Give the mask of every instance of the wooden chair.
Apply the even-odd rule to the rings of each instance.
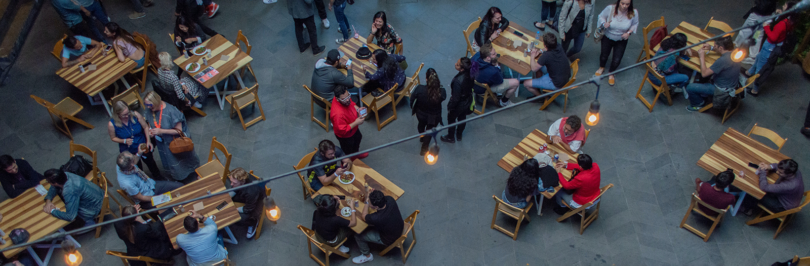
[[[331,102],[316,94],[306,85],[302,86],[310,93],[311,97],[311,120],[317,124],[322,127],[328,132],[330,127],[329,124],[331,108]],[[325,112],[325,121],[321,121],[317,119],[314,115],[314,105],[322,106]]]
[[[249,88],[245,88],[233,94],[226,96],[226,101],[232,106],[230,107],[231,113],[230,115],[232,119],[235,112],[239,118],[244,131],[250,126],[266,119],[257,91],[258,89],[258,83]],[[249,106],[254,106],[258,105],[260,115],[249,121],[245,122],[244,118],[241,111]]]
[[[721,21],[715,20],[714,20],[712,16],[709,21],[703,30],[707,32],[709,28],[714,28],[719,30],[723,32],[724,33],[729,32],[733,30],[733,28],[726,23]],[[730,36],[734,37],[734,33],[730,33]]]
[[[76,144],[71,140],[69,143],[69,159],[75,156],[77,152],[84,153],[88,157],[88,159],[92,161],[92,170],[84,177],[88,180],[91,181],[95,184],[101,186],[101,184],[98,179],[101,175],[97,165],[98,165],[97,155],[95,151],[92,150],[86,146],[80,144]],[[109,180],[105,180],[108,182],[109,184]]]
[[[506,203],[501,199],[494,195],[492,197],[496,203],[492,221],[491,225],[491,229],[497,230],[513,238],[513,240],[516,240],[517,235],[523,220],[530,222],[530,218],[528,212],[534,204],[534,201],[529,201],[527,206],[523,209],[515,207]],[[517,224],[514,233],[502,227],[495,224],[498,212],[501,212],[510,217],[517,220]]]
[[[151,67],[151,62],[149,56],[149,50],[150,52],[149,45],[144,39],[139,36],[133,35],[135,42],[143,47],[144,53],[144,62],[143,66],[132,70],[129,73],[135,76],[135,80],[139,86],[140,84],[141,94],[146,86],[147,75],[149,67]]]
[[[652,49],[650,42],[650,38],[653,37],[648,35],[648,34],[658,28],[666,26],[665,20],[663,16],[661,16],[661,19],[650,22],[647,26],[642,29],[643,41],[643,47],[638,57],[637,62],[651,58],[655,53]]]
[[[403,233],[396,241],[387,247],[387,248],[380,252],[379,256],[383,256],[386,254],[392,249],[396,247],[400,248],[403,264],[406,263],[407,258],[416,242],[415,233],[414,228],[415,220],[420,211],[416,210],[404,220],[404,224]],[[412,233],[412,241],[407,250],[404,248],[404,244],[408,236],[409,231]]]
[[[175,37],[173,33],[168,33],[171,40],[171,42],[181,56],[183,53],[180,47],[178,47],[175,43]]]
[[[400,43],[395,44],[395,51],[394,53],[399,55],[403,55],[404,51],[403,47],[403,43],[402,42]]]
[[[668,105],[672,106],[671,90],[664,77],[653,68],[650,62],[645,64],[646,72],[642,78],[643,78],[642,82],[637,92],[635,97],[638,99],[648,108],[649,112],[653,112],[652,111],[659,98],[663,93],[667,101]],[[641,95],[642,90],[646,82],[648,82],[656,93],[654,97],[651,102],[649,101]],[[656,79],[658,79],[661,85],[655,85],[652,81],[649,76],[650,72],[654,75]]]
[[[725,110],[723,116],[721,123],[722,124],[738,109],[742,102],[742,96],[739,96],[745,93],[745,89],[754,83],[754,82],[761,74],[755,74],[747,79],[746,86],[739,88],[735,92],[737,96],[732,97],[731,101]],[[713,103],[710,103],[705,106],[698,111],[700,112],[705,112],[713,107]]]
[[[399,84],[395,84],[391,89],[379,96],[375,98],[372,94],[368,94],[361,99],[362,103],[366,105],[368,109],[374,112],[376,119],[378,130],[379,132],[382,127],[397,119],[396,109],[395,102],[394,94],[398,88]],[[381,123],[380,118],[379,111],[383,108],[391,103],[393,115]]]
[[[142,98],[138,92],[138,84],[135,84],[128,89],[121,93],[111,98],[108,102],[111,109],[112,114],[113,104],[118,101],[122,101],[128,105],[126,106],[132,106],[137,103],[137,108],[133,109],[144,108],[144,104]]]
[[[810,266],[810,256],[808,257],[799,258],[798,254],[797,256],[796,254],[795,256],[791,262],[792,264],[790,265],[801,266]]]
[[[569,89],[561,92],[556,93],[552,96],[546,98],[544,103],[539,110],[543,110],[549,106],[556,98],[562,94],[565,98],[563,109],[564,113],[566,112],[568,99],[568,95]],[[572,62],[570,66],[572,70],[572,74],[570,80],[562,87],[564,88],[569,86],[573,84],[576,80],[576,76],[578,72],[578,65],[579,59],[577,59]],[[543,92],[552,92],[556,90],[543,90]]]
[[[64,45],[63,43],[66,38],[67,38],[67,34],[64,34],[64,35],[60,40],[56,42],[52,51],[52,55],[61,63],[62,59],[62,52]]]
[[[199,175],[203,177],[212,174],[218,174],[221,178],[223,183],[227,186],[229,173],[229,168],[232,158],[232,154],[228,152],[227,148],[220,142],[218,142],[215,136],[212,139],[211,146],[209,152],[208,162],[205,164],[197,168],[196,171]],[[224,165],[222,164],[221,160],[216,153],[215,150],[219,150],[224,156],[226,160]]]
[[[803,207],[807,206],[810,201],[810,190],[804,192],[804,198],[802,204],[795,208],[776,213],[768,209],[764,206],[762,204],[758,204],[758,206],[761,210],[759,214],[754,218],[746,222],[747,225],[752,225],[766,221],[774,219],[778,220],[780,223],[773,237],[775,240],[779,233],[784,229],[787,224]],[[763,216],[766,212],[768,215]]]
[[[474,32],[479,26],[482,21],[480,16],[478,19],[470,24],[466,30],[463,30],[463,34],[466,42],[467,44],[467,49],[465,55],[468,58],[474,55],[476,52],[473,48],[470,39],[470,35],[474,33]]]
[[[149,257],[143,256],[127,256],[125,252],[107,250],[105,254],[110,255],[120,258],[125,265],[130,265],[130,261],[137,261],[144,262],[148,266],[152,266],[153,263],[156,264],[174,265],[174,260],[165,261],[167,260],[160,260]]]
[[[394,106],[397,106],[403,98],[407,97],[410,98],[412,92],[419,83],[420,85],[419,74],[421,70],[425,63],[421,63],[412,77],[406,77],[405,87],[400,91],[395,93],[395,97]]]
[[[783,146],[787,140],[787,138],[782,138],[775,132],[769,129],[760,126],[756,123],[749,132],[747,136],[751,137],[751,134],[762,136],[769,139],[771,141],[778,147],[776,151],[780,151]]]
[[[580,232],[581,236],[584,231],[591,223],[597,219],[601,203],[602,197],[606,191],[614,186],[612,183],[601,188],[601,191],[598,197],[592,201],[575,209],[571,207],[568,203],[563,201],[563,204],[569,208],[569,211],[557,219],[558,222],[561,222],[570,217],[577,214],[581,216],[581,221]],[[591,208],[596,203],[596,208],[588,216],[587,210]]]
[[[690,205],[679,227],[684,228],[697,235],[702,238],[706,243],[716,227],[722,220],[724,216],[731,208],[731,206],[728,206],[724,209],[719,209],[709,205],[703,201],[693,192]],[[704,233],[695,228],[690,225],[686,224],[688,218],[693,211],[705,217],[713,222],[708,232]],[[716,213],[715,215],[709,215],[702,211],[698,206],[702,206]]]
[[[235,43],[238,48],[243,52],[249,56],[252,49],[252,45],[250,45],[248,40],[246,36],[244,35],[243,34],[241,30],[238,31],[237,39]],[[246,72],[246,68],[254,77],[254,79],[258,79],[257,78],[249,62],[247,65],[243,67],[240,71],[240,75],[244,77],[244,76]],[[244,43],[246,49],[242,49],[241,43]]]
[[[102,172],[101,174],[101,178],[98,178],[100,187],[104,192],[104,197],[102,203],[101,209],[97,219],[97,223],[103,223],[105,215],[109,214],[114,216],[116,218],[120,217],[116,213],[111,210],[110,209],[109,199],[112,198],[117,202],[117,200],[108,193],[108,182],[106,176],[106,174]],[[96,227],[96,231],[95,238],[99,238],[101,230],[103,226],[98,226],[100,227]],[[122,204],[118,203],[119,210]]]
[[[297,173],[302,183],[302,188],[305,201],[309,197],[314,197],[318,192],[312,189],[306,177],[299,171]],[[309,153],[302,158],[297,165],[293,166],[295,170],[300,170],[309,165],[313,157],[318,150],[316,147],[315,150]]]
[[[498,98],[496,94],[490,89],[489,85],[475,81],[474,82],[475,84],[479,86],[484,88],[485,90],[484,94],[479,94],[473,95],[473,97],[478,96],[482,98],[482,107],[480,111],[476,108],[474,106],[473,112],[476,114],[480,115],[484,114],[486,105],[488,100],[491,99],[495,100],[497,103],[498,99]]]
[[[132,206],[136,205],[135,203],[127,193],[122,189],[116,189],[117,193],[120,195]],[[143,214],[144,217],[145,215],[148,219],[152,219],[154,221],[159,221],[155,219],[149,214]],[[122,206],[120,203],[119,206]],[[115,199],[114,197],[111,198]]]
[[[58,103],[54,104],[48,101],[34,95],[29,96],[47,109],[50,116],[55,127],[70,138],[72,140],[73,138],[69,128],[66,122],[69,120],[75,122],[88,128],[93,130],[94,126],[83,120],[76,117],[76,116],[84,107],[69,97],[65,98]],[[61,124],[61,126],[57,122],[58,120]]]
[[[351,255],[341,252],[337,248],[318,242],[315,236],[315,231],[300,225],[296,227],[303,232],[307,238],[308,243],[309,257],[316,261],[319,265],[324,266],[330,266],[329,258],[333,253],[341,256],[348,259]],[[325,263],[318,259],[312,252],[312,243],[325,254]],[[336,245],[338,247],[344,244],[348,238],[348,237]]]

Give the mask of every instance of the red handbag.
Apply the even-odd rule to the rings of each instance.
[[[653,34],[650,40],[650,49],[652,49],[658,45],[664,39],[668,36],[667,26],[665,25],[663,26],[658,28]]]

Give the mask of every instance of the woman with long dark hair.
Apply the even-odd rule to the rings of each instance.
[[[604,27],[604,35],[601,40],[601,53],[599,63],[600,67],[595,74],[597,76],[602,75],[612,50],[613,56],[609,70],[609,72],[614,72],[620,64],[627,46],[630,35],[635,33],[639,22],[638,12],[634,9],[632,0],[618,0],[615,4],[608,5],[599,15],[597,24],[600,28]],[[614,75],[609,75],[609,85],[615,85],[615,79]]]
[[[181,49],[186,51],[190,51],[193,48],[199,45],[203,42],[207,40],[207,37],[200,26],[200,25],[191,20],[189,20],[183,16],[177,16],[176,23],[174,31],[175,41],[175,45]]]
[[[127,256],[144,256],[162,260],[171,260],[174,254],[180,251],[173,249],[166,230],[163,224],[157,221],[146,221],[140,216],[117,222],[114,225],[117,235],[125,244],[127,248]],[[121,213],[122,217],[134,215],[140,212],[140,205],[126,206],[122,208]]]
[[[134,37],[128,32],[122,28],[115,22],[110,22],[105,26],[104,33],[107,37],[109,39],[113,40],[112,45],[120,62],[124,62],[126,58],[130,58],[137,63],[136,69],[143,66],[145,62],[145,55],[143,47],[135,41]]]
[[[405,56],[394,54],[390,54],[381,48],[373,52],[372,57],[372,63],[376,65],[377,69],[375,73],[371,74],[365,71],[365,65],[362,65],[362,70],[368,82],[362,88],[363,92],[367,93],[371,93],[376,97],[378,92],[376,88],[380,88],[386,91],[390,90],[395,84],[399,84],[397,91],[404,89],[405,75],[404,70],[401,69],[399,63],[405,60]]]
[[[506,187],[502,194],[502,200],[508,204],[518,208],[525,208],[530,200],[532,196],[539,194],[538,182],[539,172],[539,165],[536,159],[530,158],[512,169],[508,178]]]
[[[760,73],[760,76],[754,84],[746,90],[748,93],[754,96],[758,95],[759,88],[764,82],[770,74],[779,58],[784,54],[790,53],[793,51],[782,51],[781,47],[783,43],[787,38],[787,33],[793,30],[795,21],[797,20],[799,13],[798,12],[781,15],[772,22],[765,22],[763,26],[765,37],[760,51],[753,66],[745,72],[746,77]],[[794,1],[788,1],[780,8],[775,13],[779,14],[791,8],[799,2]]]
[[[465,120],[467,115],[472,113],[472,106],[473,100],[472,92],[474,85],[474,81],[473,77],[478,68],[477,63],[466,57],[461,57],[455,64],[455,69],[460,72],[453,78],[451,85],[451,97],[447,104],[448,113],[447,118],[448,125],[458,121]],[[453,126],[448,129],[448,134],[440,137],[442,141],[454,144],[456,140],[461,141],[463,132],[466,126],[466,122],[457,126]]]
[[[585,38],[589,37],[592,29],[590,25],[593,23],[593,0],[565,0],[562,7],[558,21],[559,29],[559,36],[562,41],[562,48],[568,57],[580,52]],[[575,41],[573,49],[568,50],[571,40]]]
[[[351,227],[355,226],[357,220],[353,202],[350,198],[344,201],[344,206],[351,206],[352,210],[349,220],[344,219],[341,215],[341,199],[334,195],[322,194],[315,197],[313,200],[317,208],[313,215],[312,228],[315,232],[315,236],[318,241],[333,247],[336,246],[349,236]],[[347,253],[351,250],[347,247],[342,245],[338,248],[342,252]]]
[[[429,68],[426,72],[427,85],[418,85],[411,95],[411,102],[412,114],[416,115],[418,122],[417,129],[420,134],[439,125],[442,119],[441,114],[442,108],[441,104],[446,98],[446,93],[440,82],[438,75],[433,68]],[[432,137],[429,135],[424,135],[420,138],[421,146],[420,155],[424,155],[427,151]]]
[[[375,14],[373,18],[373,22],[371,28],[371,33],[367,39],[367,43],[370,44],[376,39],[377,45],[391,54],[395,53],[395,44],[399,44],[402,43],[402,39],[398,36],[394,29],[391,25],[387,23],[387,17],[385,11],[380,11]]]
[[[483,45],[490,42],[499,36],[499,34],[506,30],[509,24],[509,22],[502,14],[501,10],[497,7],[494,6],[489,8],[474,34],[475,46],[476,51]]]
[[[651,64],[654,70],[666,78],[665,79],[668,85],[674,85],[676,91],[681,92],[689,82],[689,76],[684,74],[678,73],[677,69],[678,63],[678,57],[688,61],[690,56],[692,56],[692,50],[688,49],[687,50],[654,60]],[[656,57],[684,47],[687,45],[687,38],[685,34],[681,33],[677,33],[672,36],[662,41],[659,49],[654,56]],[[658,86],[662,85],[661,84],[660,80],[652,73],[648,74],[650,82]]]
[[[737,36],[734,41],[735,47],[749,47],[748,58],[742,62],[744,63],[752,65],[759,52],[762,44],[762,38],[756,38],[753,36],[762,36],[763,27],[761,24],[766,18],[774,13],[777,7],[776,0],[754,0],[754,6],[742,17],[746,20],[743,25],[744,28],[738,32]]]

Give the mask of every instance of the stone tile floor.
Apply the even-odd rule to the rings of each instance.
[[[500,195],[508,175],[495,163],[534,128],[545,130],[556,118],[571,114],[584,115],[595,93],[592,85],[571,91],[568,113],[562,114],[561,101],[544,111],[538,111],[539,104],[528,104],[469,124],[463,142],[442,145],[441,161],[432,167],[423,163],[416,140],[371,153],[366,162],[406,191],[399,204],[404,216],[417,209],[421,211],[415,228],[418,240],[407,264],[420,265],[765,265],[797,255],[810,256],[806,240],[810,231],[810,212],[800,212],[778,239],[771,239],[776,227],[774,223],[746,226],[747,216],[727,217],[707,243],[677,226],[688,205],[695,176],[706,180],[711,176],[695,162],[729,126],[746,133],[754,123],[773,129],[789,139],[782,152],[798,161],[803,171],[810,156],[807,138],[799,134],[809,98],[807,78],[795,64],[778,67],[758,98],[749,97],[727,124],[721,126],[718,114],[689,113],[683,109],[687,101],[675,96],[673,107],[659,103],[651,114],[633,97],[645,70],[638,68],[617,75],[617,86],[605,86],[601,95],[602,121],[594,128],[585,150],[601,165],[603,182],[617,185],[603,199],[600,217],[580,236],[575,218],[558,224],[548,202],[543,218],[532,214],[532,222],[522,226],[516,242],[489,227],[493,204],[490,195]],[[257,0],[222,1],[218,16],[204,22],[231,40],[240,29],[251,39],[253,62],[267,119],[243,131],[237,119],[229,119],[227,111],[216,110],[215,100],[208,100],[205,119],[189,113],[188,118],[197,153],[204,159],[214,135],[234,154],[232,166],[254,170],[258,176],[268,177],[284,173],[322,139],[336,139],[308,119],[308,96],[300,84],[309,84],[316,57],[308,53],[297,54],[292,22],[286,10],[286,1],[266,5]],[[69,96],[86,107],[78,116],[96,126],[92,131],[72,123],[75,141],[98,151],[100,170],[113,174],[117,146],[107,140],[106,124],[109,118],[100,106],[90,106],[85,95],[54,74],[59,64],[49,55],[54,43],[67,31],[50,5],[45,5],[15,68],[2,88],[0,107],[0,152],[26,158],[39,171],[58,166],[67,161],[69,139],[51,126],[45,110],[27,96],[33,94],[54,102]],[[412,67],[420,62],[437,70],[446,88],[454,73],[453,64],[465,51],[461,30],[493,4],[500,7],[509,20],[531,29],[531,22],[539,19],[540,1],[522,0],[382,0],[360,2],[345,9],[349,20],[362,34],[368,32],[372,14],[382,9],[405,42],[405,54]],[[277,225],[267,224],[259,241],[244,239],[245,229],[234,228],[241,244],[227,245],[232,259],[239,265],[314,265],[307,255],[306,240],[295,225],[309,226],[314,206],[302,198],[299,180],[293,175],[269,182],[283,215]],[[663,15],[671,28],[682,20],[701,26],[711,17],[738,26],[751,1],[678,1],[636,1],[642,26]],[[125,16],[133,10],[127,1],[105,1],[109,15],[125,29],[148,33],[161,51],[175,52],[165,35],[173,29],[173,1],[156,1],[144,19],[130,21]],[[373,122],[362,125],[364,149],[415,134],[416,120],[408,115],[411,111],[401,104],[398,119],[377,133]],[[105,250],[124,250],[124,246],[109,225],[98,240],[89,235],[79,236],[86,265],[118,265],[118,259],[104,254]],[[599,46],[588,40],[578,58],[582,58],[579,80],[587,79],[598,67]],[[333,13],[328,11],[332,29],[318,26],[319,42],[332,49],[339,35]],[[632,36],[622,65],[631,65],[642,45],[640,34]],[[398,251],[386,257],[376,256],[372,265],[401,264]],[[62,251],[56,251],[51,264],[60,266]],[[332,256],[333,264],[350,265],[351,261]],[[514,220],[498,218],[499,224],[514,225]],[[359,254],[353,240],[348,241],[354,255]],[[175,258],[179,266],[185,264],[184,254]],[[597,2],[598,11],[609,2]],[[522,89],[519,102],[529,94]]]

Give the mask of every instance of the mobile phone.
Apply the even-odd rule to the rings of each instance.
[[[342,200],[345,200],[345,196],[341,195],[338,195],[338,198]]]
[[[360,117],[361,116],[365,116],[367,113],[367,109],[362,108],[362,109],[359,110]]]
[[[501,54],[497,54],[497,57],[500,58],[501,56]]]
[[[514,31],[513,33],[518,36],[521,37],[522,37],[525,35],[517,31]]]
[[[215,208],[219,211],[220,211],[226,206],[227,206],[228,203],[224,201]]]
[[[92,64],[93,63],[88,62],[88,63],[82,65],[83,68],[86,68]]]
[[[759,166],[758,165],[751,162],[750,163],[749,161],[748,166],[753,168],[755,169],[758,169]]]

